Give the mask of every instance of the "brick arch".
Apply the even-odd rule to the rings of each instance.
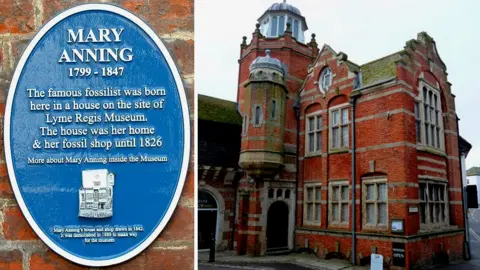
[[[341,104],[345,103],[349,101],[347,96],[342,94],[340,95],[335,96],[328,100],[328,108]]]
[[[360,179],[367,177],[386,177],[388,176],[387,173],[386,173],[382,171],[376,171],[374,172],[368,172],[361,175],[360,174]]]
[[[215,188],[211,186],[207,185],[203,185],[198,188],[200,192],[201,191],[206,192],[213,196],[213,197],[217,203],[217,225],[216,231],[217,229],[216,236],[216,249],[224,248],[222,246],[224,230],[225,218],[224,216],[225,212],[225,202],[223,197],[221,193]]]
[[[304,113],[305,115],[311,113],[315,112],[322,109],[322,107],[320,103],[316,102],[314,103],[313,103],[309,105],[305,108]]]

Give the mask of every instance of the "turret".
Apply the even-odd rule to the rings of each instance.
[[[266,50],[266,56],[262,57],[257,57],[251,64],[249,68],[250,73],[249,78],[244,85],[245,91],[243,109],[243,121],[242,144],[239,165],[252,177],[272,177],[279,172],[284,165],[284,160],[283,151],[284,147],[285,113],[287,90],[285,84],[285,77],[287,74],[287,67],[279,60],[270,56],[270,50]]]

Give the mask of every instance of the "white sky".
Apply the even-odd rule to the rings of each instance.
[[[480,96],[479,70],[480,60],[480,0],[451,1],[447,0],[409,0],[395,1],[373,0],[350,0],[334,1],[312,0],[287,0],[287,2],[297,7],[306,19],[309,29],[306,33],[306,43],[310,40],[311,33],[315,33],[320,48],[326,43],[337,52],[344,51],[351,60],[359,65],[403,49],[406,41],[417,37],[417,32],[426,31],[436,42],[438,51],[442,59],[447,64],[448,79],[452,84],[452,91],[456,96],[457,113],[460,119],[460,134],[473,145],[466,162],[468,169],[472,166],[480,166],[480,138],[477,134],[480,129]],[[270,5],[281,0],[195,0],[195,73],[196,89],[198,93],[235,101],[238,81],[238,61],[242,36],[246,36],[249,44],[257,20]]]

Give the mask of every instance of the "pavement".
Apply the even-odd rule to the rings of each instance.
[[[325,260],[318,257],[312,254],[295,254],[272,256],[251,257],[249,256],[237,256],[232,252],[216,252],[215,263],[208,263],[209,252],[199,252],[198,258],[199,262],[199,270],[223,270],[240,269],[277,270],[306,270],[310,269],[327,270],[351,270],[355,269],[362,270],[367,270],[367,267],[352,267],[350,263],[344,260],[335,259]]]
[[[275,256],[249,257],[250,256],[236,256],[234,252],[229,251],[225,252],[217,252],[215,263],[208,263],[209,252],[199,252],[198,258],[199,262],[199,270],[230,270],[234,269],[271,270],[306,270],[310,269],[327,270],[348,270],[359,269],[366,270],[370,268],[366,267],[353,267],[348,261],[335,259],[327,260],[319,258],[312,254],[294,254]],[[472,259],[468,261],[462,261],[457,263],[439,267],[438,266],[434,269],[455,270],[480,270],[480,209],[470,209],[469,214],[469,224],[470,246]]]

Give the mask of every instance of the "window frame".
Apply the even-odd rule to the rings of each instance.
[[[321,225],[322,213],[322,186],[321,182],[310,182],[304,184],[303,209],[303,221],[304,225],[319,226]],[[312,204],[312,218],[310,221],[308,218],[308,204]],[[312,195],[312,200],[308,200],[308,189],[313,189]],[[316,207],[318,204],[320,208],[319,213],[319,218],[317,222],[316,218],[316,213],[317,215]],[[316,195],[317,189],[320,193],[320,197],[317,201]]]
[[[324,124],[324,119],[323,115],[324,111],[318,111],[306,115],[305,118],[306,119],[305,124],[305,156],[311,156],[320,155],[324,152],[322,150],[323,148],[323,130],[327,127]],[[310,134],[313,133],[313,140],[314,138],[313,147],[313,151],[310,151]],[[313,130],[310,130],[310,119],[313,118],[314,127]],[[322,126],[318,128],[318,121],[319,117],[321,120]],[[320,148],[317,150],[318,140],[318,135],[320,138]]]
[[[351,204],[350,195],[351,186],[348,180],[344,180],[340,181],[333,181],[329,182],[328,193],[328,222],[329,226],[342,227],[348,227],[350,223],[350,212]],[[347,204],[347,221],[345,222],[342,221],[342,204]],[[333,213],[333,205],[338,203],[338,220],[334,220]],[[339,187],[339,196],[337,200],[334,200],[333,193],[334,187]],[[342,187],[347,187],[347,198],[346,200],[342,198]]]
[[[253,115],[252,119],[252,123],[253,127],[261,127],[261,126],[263,123],[263,108],[261,104],[254,104],[252,108],[252,115]],[[259,115],[257,115],[257,108],[259,108]],[[259,123],[256,122],[258,116]]]
[[[388,182],[386,177],[369,177],[367,178],[362,178],[362,224],[362,228],[367,229],[373,229],[379,231],[387,231],[389,227],[389,213],[388,206],[389,208],[388,197]],[[368,220],[367,204],[371,204],[374,203],[374,218],[376,219],[376,223],[369,223]],[[386,210],[386,219],[385,224],[379,222],[379,204],[385,204]],[[379,192],[378,186],[382,184],[386,185],[386,196],[385,201],[379,201]],[[372,185],[374,186],[374,191],[375,199],[371,200],[367,199],[368,192],[367,191],[367,186]]]
[[[418,89],[419,93],[415,100],[419,107],[420,133],[421,138],[420,143],[417,139],[417,144],[425,148],[442,153],[445,153],[445,142],[444,127],[441,92],[438,88],[427,83],[422,79],[420,81]],[[437,115],[434,119],[432,116],[432,111]],[[435,133],[432,137],[432,127],[434,128]],[[431,101],[431,97],[435,97],[435,102]],[[424,93],[428,93],[425,98]]]
[[[419,199],[419,217],[420,229],[426,231],[433,230],[437,230],[446,228],[450,226],[449,209],[448,187],[448,183],[445,181],[441,181],[426,179],[419,179],[418,193]],[[444,219],[440,222],[433,222],[430,220],[431,216],[430,209],[430,204],[432,204],[434,209],[436,204],[440,205],[444,204],[443,213]],[[430,186],[442,186],[443,192],[443,200],[430,200]],[[425,185],[424,199],[420,196],[421,192],[421,185]],[[422,223],[422,213],[423,211],[425,221],[426,222]],[[425,204],[424,210],[422,210],[422,204]],[[436,195],[440,198],[439,194]]]
[[[349,132],[350,122],[350,107],[348,103],[345,103],[329,108],[328,113],[329,123],[328,127],[329,133],[329,152],[337,152],[348,151],[350,144],[350,136]],[[337,127],[339,131],[337,137],[339,145],[338,147],[334,147],[334,131]],[[342,134],[346,128],[347,140],[346,138],[347,144],[343,146]],[[334,118],[333,116],[334,112],[338,112],[338,123],[334,125]],[[343,121],[343,115],[342,113],[345,109],[347,112],[347,120],[345,124]]]
[[[318,83],[320,91],[325,94],[329,89],[333,83],[333,72],[331,68],[327,66],[325,66],[320,72],[318,80]],[[329,85],[325,86],[324,85],[324,79],[326,75],[327,71],[329,71]]]

